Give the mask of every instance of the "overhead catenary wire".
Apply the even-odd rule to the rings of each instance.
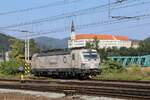
[[[105,11],[104,7],[105,8],[110,4],[105,4],[105,5],[98,6],[90,8],[85,9],[72,12],[60,14],[60,15],[53,16],[45,18],[35,20],[28,22],[24,22],[17,24],[10,25],[2,27],[0,27],[1,28],[10,28],[23,26],[35,24],[45,22],[49,22],[62,19],[68,18],[76,16],[80,16],[82,15],[95,13],[101,11],[101,12]],[[142,4],[146,4],[150,3],[150,2],[146,2],[138,3],[130,5],[120,6],[121,3],[115,2],[114,2],[109,5],[114,8],[111,8],[111,10],[116,9],[135,6]],[[134,2],[137,1],[143,1],[141,0],[128,0],[126,1],[130,1]],[[123,1],[122,5],[124,3]],[[120,7],[115,7],[118,6]]]
[[[150,18],[150,14],[146,14],[142,15],[139,15],[135,16],[132,18],[127,19],[117,20],[116,19],[114,20],[103,21],[90,23],[88,24],[78,25],[77,24],[76,29],[83,29],[87,28],[91,27],[89,28],[96,27],[102,25],[106,25],[115,24],[123,22],[135,21],[139,20],[148,19]],[[67,31],[69,27],[61,27],[63,28],[59,28],[52,30],[48,31],[50,32],[45,32],[41,33],[43,32],[40,33],[36,32],[38,33],[34,32],[36,34],[31,34],[30,37],[32,37],[42,35],[51,33],[55,33]],[[19,36],[21,37],[17,37],[19,38],[23,38],[26,36]]]
[[[131,29],[144,26],[146,25],[150,25],[150,23],[141,23],[143,24],[132,25],[124,27],[115,28],[111,29],[108,29],[100,31],[100,33],[109,31],[118,30],[122,30]],[[144,33],[148,36],[149,35],[150,37],[150,34]]]
[[[81,1],[83,0],[61,0],[63,1],[58,1],[48,4],[38,6],[29,8],[27,8],[16,10],[9,11],[3,12],[0,13],[0,16],[5,15],[7,15],[19,13],[27,12],[40,9],[51,7],[63,5],[77,2]]]
[[[142,14],[144,15],[140,15],[129,17],[130,18],[127,17],[126,19],[126,17],[122,19],[118,20],[114,19],[116,20],[109,20],[97,22],[88,23],[88,24],[77,25],[76,28],[79,29],[83,29],[89,27],[93,27],[101,25],[106,25],[119,23],[124,22],[133,21],[137,20],[148,19],[150,16],[150,14]],[[10,31],[21,32],[25,32],[36,33],[34,34],[39,33],[39,32],[36,32],[24,30],[22,29],[23,30],[15,29],[0,29],[3,30]],[[54,32],[58,32],[66,30],[68,30],[69,27],[64,27],[66,28],[62,27],[64,28],[59,28],[55,30],[51,31]],[[40,31],[40,35],[41,34],[44,34],[42,33]]]

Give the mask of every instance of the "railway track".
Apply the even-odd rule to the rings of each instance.
[[[129,98],[137,100],[137,99],[142,100],[140,99],[146,100],[150,100],[150,81],[126,81],[106,80],[102,81],[92,80],[81,80],[83,81],[77,80],[24,80],[24,82],[22,83],[17,79],[0,79],[0,88],[17,89],[30,90],[39,91],[50,92],[48,91],[57,92],[62,92],[68,94],[83,94],[87,95],[104,96],[112,97],[125,98]]]

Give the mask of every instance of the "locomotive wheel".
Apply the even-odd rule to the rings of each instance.
[[[94,75],[90,74],[92,75],[88,75],[89,80],[90,79],[92,79],[96,76]]]

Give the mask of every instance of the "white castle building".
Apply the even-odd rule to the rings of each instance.
[[[131,47],[131,42],[128,38],[127,36],[115,36],[108,34],[79,34],[75,33],[75,30],[73,22],[72,23],[70,40],[68,40],[68,48],[74,48],[81,47],[85,47],[87,42],[92,42],[96,39],[99,40],[99,47],[102,48],[107,48],[111,47],[110,48],[114,47],[121,48],[119,47],[124,47],[128,48]]]

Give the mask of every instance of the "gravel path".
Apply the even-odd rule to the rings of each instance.
[[[54,93],[46,92],[38,92],[32,91],[16,90],[4,89],[0,89],[0,100],[126,100],[124,99],[110,98],[106,97],[102,97],[86,96],[82,95],[70,96],[65,96],[65,94]]]

